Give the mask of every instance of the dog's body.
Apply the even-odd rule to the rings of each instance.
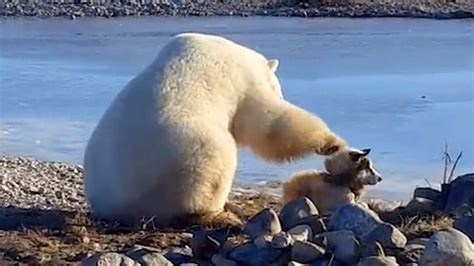
[[[311,199],[315,204],[321,213],[325,214],[333,211],[344,204],[351,203],[359,200],[363,194],[365,185],[374,185],[381,181],[381,177],[373,167],[371,161],[367,156],[370,150],[365,150],[347,149],[327,158],[325,161],[326,172],[310,171],[303,171],[295,173],[289,180],[283,184],[283,201],[286,203],[297,198],[305,196]]]

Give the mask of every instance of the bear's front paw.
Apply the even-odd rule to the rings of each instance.
[[[340,151],[345,148],[347,144],[343,139],[333,136],[326,140],[326,141],[325,145],[324,145],[315,151],[318,154],[325,156],[329,156]]]

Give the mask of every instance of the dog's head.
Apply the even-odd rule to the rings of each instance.
[[[381,181],[382,181],[382,177],[375,169],[372,162],[368,156],[371,150],[369,149],[363,149],[361,150],[353,148],[348,148],[340,151],[331,156],[327,157],[324,163],[325,167],[329,174],[334,175],[338,175],[346,173],[351,173],[355,175],[362,185],[374,185]]]

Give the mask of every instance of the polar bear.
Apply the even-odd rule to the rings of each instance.
[[[84,158],[85,178],[85,193],[94,214],[103,218],[125,220],[154,216],[157,225],[166,225],[174,219],[191,215],[211,217],[222,213],[236,172],[238,147],[248,147],[264,160],[277,163],[291,161],[312,154],[331,155],[347,145],[345,140],[331,131],[322,119],[290,103],[284,99],[276,72],[278,65],[278,59],[267,59],[260,53],[223,37],[198,33],[183,33],[173,37],[164,46],[153,61],[122,89],[105,112],[92,134],[87,145]]]

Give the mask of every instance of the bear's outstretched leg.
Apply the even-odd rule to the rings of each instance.
[[[269,161],[279,162],[290,161],[311,154],[317,154],[325,156],[331,155],[347,146],[347,142],[343,139],[331,131],[325,122],[318,117],[288,102],[281,100],[271,102],[265,101],[253,101],[240,109],[245,109],[239,113],[233,124],[233,132],[240,145],[250,146],[253,151],[263,158]],[[258,109],[249,107],[250,106],[262,106]]]

